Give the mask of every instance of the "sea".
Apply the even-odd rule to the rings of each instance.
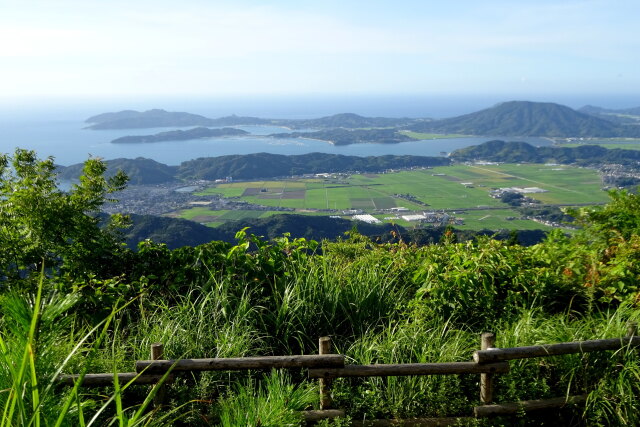
[[[539,95],[524,97],[484,96],[411,96],[315,95],[311,96],[256,96],[172,98],[166,97],[90,99],[0,99],[0,153],[11,153],[17,148],[35,150],[41,158],[52,156],[57,164],[67,166],[85,161],[89,157],[99,157],[107,160],[119,158],[149,158],[168,165],[176,165],[195,158],[264,152],[291,155],[317,152],[361,156],[400,155],[442,156],[454,150],[494,139],[506,139],[499,136],[424,140],[390,144],[355,144],[344,146],[335,146],[327,142],[303,138],[297,139],[277,139],[265,136],[272,133],[289,132],[284,128],[269,126],[238,126],[251,134],[246,136],[135,144],[112,144],[111,140],[127,135],[146,135],[179,128],[166,128],[111,130],[88,130],[85,120],[92,115],[129,109],[141,111],[158,107],[169,111],[183,111],[215,118],[233,114],[269,118],[307,119],[348,112],[370,117],[444,118],[470,113],[512,99],[557,102],[576,108],[589,104],[609,108],[622,108],[640,105],[640,98],[632,96],[602,96],[598,97],[574,96],[557,97]],[[538,146],[549,145],[552,141],[542,138],[515,138]]]

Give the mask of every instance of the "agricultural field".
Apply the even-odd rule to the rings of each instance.
[[[410,227],[418,224],[403,219],[402,215],[446,210],[449,215],[465,222],[458,227],[467,229],[500,228],[532,229],[546,227],[532,221],[519,219],[520,214],[499,200],[490,197],[490,191],[495,188],[514,187],[537,187],[546,191],[527,195],[545,204],[558,205],[592,204],[606,202],[609,196],[601,189],[601,180],[596,170],[566,166],[533,164],[504,164],[500,165],[462,165],[380,174],[361,174],[318,179],[296,179],[276,181],[254,181],[217,184],[202,191],[199,195],[217,194],[229,198],[238,198],[249,203],[264,206],[266,210],[211,211],[204,207],[198,207],[178,212],[179,216],[215,226],[225,221],[250,217],[263,217],[283,212],[268,208],[289,208],[296,213],[310,215],[339,215],[347,217],[343,211],[354,209],[369,213],[384,222],[391,222]],[[407,208],[405,212],[392,212],[391,208]]]

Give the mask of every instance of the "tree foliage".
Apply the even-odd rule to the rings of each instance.
[[[86,161],[80,181],[68,192],[62,191],[57,185],[53,158],[38,159],[34,151],[17,149],[13,156],[5,155],[0,156],[0,258],[0,274],[6,278],[26,276],[33,270],[38,270],[43,263],[48,268],[55,268],[77,275],[86,275],[110,266],[107,260],[118,253],[119,244],[116,230],[127,222],[123,216],[114,216],[107,227],[101,229],[98,214],[108,195],[125,187],[127,179],[123,172],[108,178],[103,177],[107,166],[101,159],[93,158]]]

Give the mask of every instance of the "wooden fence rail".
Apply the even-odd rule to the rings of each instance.
[[[135,368],[137,372],[157,373],[172,370],[173,372],[186,371],[208,371],[231,370],[246,370],[308,368],[331,367],[337,368],[344,367],[345,355],[329,354],[327,355],[305,355],[283,356],[267,356],[236,358],[183,359],[177,360],[144,360],[135,362]]]
[[[474,361],[479,364],[521,359],[543,357],[559,355],[573,354],[609,350],[618,350],[623,348],[640,346],[640,336],[631,337],[608,339],[583,341],[579,342],[571,342],[547,345],[507,348],[502,349],[494,348],[484,350],[476,351],[473,356]]]
[[[494,348],[495,333],[482,333],[480,350],[473,353],[473,361],[467,362],[351,365],[345,365],[345,355],[332,354],[330,337],[320,337],[318,355],[269,356],[230,358],[162,360],[163,349],[161,344],[153,344],[151,348],[151,360],[135,361],[136,372],[122,373],[87,374],[82,377],[82,387],[113,385],[116,374],[119,383],[148,384],[157,384],[166,376],[165,382],[171,382],[178,373],[188,371],[216,371],[307,368],[309,377],[320,380],[320,410],[305,411],[304,416],[309,422],[325,418],[344,416],[344,410],[332,409],[331,388],[333,379],[345,377],[373,377],[431,375],[480,374],[480,400],[483,404],[472,409],[476,418],[511,414],[541,409],[556,408],[571,404],[578,404],[586,401],[586,395],[572,396],[518,402],[489,404],[494,400],[494,375],[510,372],[508,360],[533,358],[598,351],[617,350],[640,346],[640,336],[636,336],[637,326],[630,323],[627,337],[511,348]],[[80,379],[81,375],[61,375],[58,380],[61,384],[72,385]],[[429,419],[429,425],[448,425],[459,418]],[[154,401],[155,405],[162,404],[163,390],[159,390]],[[384,420],[372,420],[381,423],[372,425],[393,425]]]
[[[391,364],[353,365],[346,366],[343,368],[325,368],[309,369],[309,378],[365,377],[436,375],[467,374],[494,373],[505,373],[509,372],[509,365],[507,362],[487,364],[480,364],[473,362],[451,362],[447,363],[425,363]]]

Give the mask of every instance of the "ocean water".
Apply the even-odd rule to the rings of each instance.
[[[147,157],[169,165],[177,165],[184,161],[200,157],[266,152],[278,154],[300,154],[319,152],[362,156],[391,154],[436,156],[460,148],[481,143],[494,138],[463,138],[406,142],[397,144],[355,144],[347,146],[334,146],[326,142],[303,139],[281,139],[265,138],[265,134],[285,132],[283,128],[264,126],[242,126],[252,135],[241,137],[216,138],[143,144],[113,144],[109,141],[122,136],[151,134],[176,128],[109,130],[94,131],[85,129],[85,119],[98,113],[128,109],[144,110],[152,108],[161,108],[171,111],[185,111],[215,118],[233,114],[272,118],[312,118],[350,111],[364,116],[444,118],[472,112],[512,99],[545,100],[562,103],[577,108],[588,103],[609,108],[620,108],[640,105],[640,100],[633,97],[606,97],[591,100],[578,97],[565,100],[529,97],[469,96],[434,97],[420,96],[317,96],[313,97],[253,97],[177,99],[173,98],[85,100],[25,100],[0,102],[0,153],[12,153],[16,147],[36,150],[40,157],[53,156],[57,164],[66,165],[82,162],[92,155],[106,159]],[[539,145],[548,145],[549,141],[538,138],[518,138]]]

